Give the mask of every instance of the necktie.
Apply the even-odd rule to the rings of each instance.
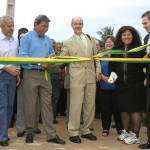
[[[87,57],[87,48],[84,42],[83,42],[81,37],[79,37],[78,42],[84,51],[84,52]]]

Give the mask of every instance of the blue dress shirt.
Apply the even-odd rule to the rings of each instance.
[[[43,58],[48,57],[49,54],[55,54],[52,44],[51,40],[47,35],[41,36],[40,37],[34,29],[33,30],[26,33],[22,38],[20,42],[19,55],[19,57],[30,57]],[[37,65],[27,64],[29,65],[22,65],[23,68],[30,69],[34,68],[41,69],[42,69],[42,67]]]

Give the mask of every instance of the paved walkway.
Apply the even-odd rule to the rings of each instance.
[[[20,138],[16,136],[16,132],[15,127],[11,129],[9,129],[9,135],[10,139],[9,146],[4,148],[0,146],[0,150],[139,150],[138,145],[138,144],[131,145],[127,145],[122,142],[116,140],[118,135],[115,130],[111,128],[110,133],[108,137],[102,137],[101,134],[102,129],[101,124],[101,120],[99,119],[95,119],[94,122],[93,126],[94,128],[93,134],[97,136],[98,140],[96,141],[90,141],[86,139],[82,139],[82,143],[81,144],[77,144],[73,143],[68,140],[68,135],[66,127],[65,118],[66,117],[58,117],[59,123],[60,124],[56,125],[55,124],[58,135],[66,141],[66,145],[60,145],[46,142],[45,133],[41,124],[39,124],[39,128],[43,131],[42,132],[40,135],[36,135],[34,138],[34,143],[30,144],[27,144],[23,141],[25,141],[25,136]],[[142,126],[140,134],[141,142],[141,143],[146,142],[146,128]]]

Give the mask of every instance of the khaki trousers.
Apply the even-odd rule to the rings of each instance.
[[[87,83],[83,84],[75,84],[71,85],[70,92],[70,105],[69,114],[68,131],[70,136],[77,136],[79,135],[79,131],[81,131],[81,135],[82,133],[83,135],[91,133],[91,132],[89,129],[89,128],[93,121],[95,112],[95,100],[96,84],[94,83]],[[83,120],[84,124],[80,127],[81,113],[83,110]]]
[[[33,70],[29,70],[25,69],[24,71],[23,78],[23,89],[24,97],[25,113],[26,125],[27,129],[27,133],[32,133],[33,135],[35,134],[35,130],[37,126],[36,124],[37,122],[37,114],[39,109],[38,109],[37,105],[39,102],[39,108],[40,106],[42,120],[44,129],[45,129],[47,140],[49,140],[55,137],[56,136],[56,132],[53,125],[53,116],[51,100],[52,90],[51,83],[45,79],[45,72],[43,71]]]

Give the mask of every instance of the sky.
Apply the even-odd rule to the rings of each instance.
[[[46,34],[55,40],[60,42],[67,39],[73,35],[73,31],[71,27],[71,19],[75,16],[80,16],[83,20],[84,23],[83,32],[90,35],[96,37],[94,38],[100,39],[100,37],[97,33],[97,31],[101,31],[104,27],[111,26],[114,30],[114,36],[121,26],[128,25],[135,27],[139,32],[142,38],[147,34],[145,30],[142,25],[141,15],[146,11],[150,9],[150,0],[15,0],[15,14],[14,18],[15,24],[14,36],[17,36],[18,28],[25,27],[32,31],[35,17],[41,14],[47,15],[51,20],[50,24],[50,28]],[[7,0],[0,0],[0,16],[6,15],[6,8]]]

